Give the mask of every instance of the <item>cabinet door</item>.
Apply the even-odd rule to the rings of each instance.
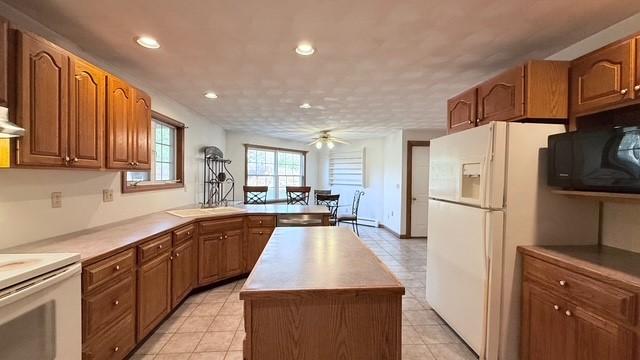
[[[253,228],[249,229],[249,233],[247,237],[248,246],[248,250],[246,268],[247,271],[250,271],[255,265],[262,252],[266,246],[269,239],[273,230],[272,228]]]
[[[217,234],[205,235],[199,237],[199,263],[198,278],[199,284],[206,284],[217,280],[222,275],[221,254],[222,250],[223,234],[218,232]]]
[[[19,32],[18,37],[18,64],[17,83],[18,87],[16,120],[19,125],[26,129],[26,135],[17,139],[17,145],[16,164],[21,165],[50,166],[65,166],[69,164],[69,156],[67,146],[68,124],[68,57],[62,51],[45,41],[30,34]]]
[[[523,286],[522,329],[521,336],[522,360],[568,360],[575,359],[575,322],[574,318],[565,315],[566,307],[563,300],[525,282]]]
[[[174,307],[192,290],[195,285],[196,277],[196,261],[195,241],[192,239],[186,241],[175,249],[173,252],[172,269],[172,306]]]
[[[631,72],[633,55],[632,50],[632,39],[616,45],[602,49],[578,59],[571,64],[570,76],[571,86],[571,111],[572,115],[596,111],[628,101],[633,95],[633,88]]]
[[[243,248],[243,230],[233,230],[225,232],[223,242],[223,248],[221,253],[222,257],[221,261],[223,265],[222,271],[224,276],[230,276],[242,273],[244,269]]]
[[[448,113],[448,128],[450,133],[467,129],[476,126],[476,115],[477,117],[476,109],[477,97],[476,87],[453,98],[449,99],[447,103]]]
[[[568,314],[575,316],[576,326],[576,359],[583,360],[631,360],[633,356],[633,340],[634,334],[630,331],[623,328],[612,322],[573,306],[569,306],[572,308]]]
[[[136,170],[150,170],[151,166],[151,153],[150,149],[151,145],[151,100],[149,96],[140,90],[134,89],[135,96],[134,100],[133,121],[133,132],[132,136],[133,158],[134,166]]]
[[[525,90],[524,86],[525,66],[523,65],[509,70],[478,86],[478,112],[479,118],[478,125],[483,125],[491,121],[502,121],[520,118],[524,116],[524,94]]]
[[[104,166],[104,129],[106,121],[105,103],[106,99],[106,74],[99,69],[79,59],[70,58],[70,98],[69,151],[71,159],[71,165],[75,167],[100,168]]]
[[[640,99],[640,36],[639,36],[635,38],[636,58],[635,56],[636,61],[635,66],[635,73],[634,94],[634,98],[638,99],[639,97]]]
[[[9,24],[6,19],[0,18],[0,106],[8,106],[8,83],[7,85],[8,77],[8,28]]]
[[[133,92],[127,83],[113,76],[109,76],[108,81],[107,100],[108,104],[107,127],[107,167],[113,169],[123,169],[127,170],[132,168],[132,149],[130,137],[132,131],[131,127]]]
[[[142,265],[139,270],[138,279],[138,313],[138,339],[141,339],[149,333],[156,325],[160,323],[171,310],[171,266],[170,253],[167,252]]]

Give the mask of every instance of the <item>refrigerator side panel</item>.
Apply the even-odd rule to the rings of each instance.
[[[598,204],[594,201],[574,199],[551,193],[551,189],[546,184],[546,155],[547,137],[552,134],[566,131],[563,125],[509,123],[508,128],[507,171],[505,205],[505,229],[503,251],[502,280],[503,284],[500,359],[518,359],[519,334],[520,330],[521,260],[517,255],[516,248],[521,245],[551,245],[596,244],[598,240]]]

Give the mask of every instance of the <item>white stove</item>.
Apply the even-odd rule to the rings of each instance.
[[[0,359],[7,360],[30,359],[62,359],[77,360],[81,359],[81,268],[79,254],[59,253],[48,253],[46,254],[0,254]]]

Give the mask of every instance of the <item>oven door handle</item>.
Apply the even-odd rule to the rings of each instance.
[[[0,292],[0,307],[5,306],[14,302],[22,299],[47,288],[55,285],[81,272],[81,264],[75,264],[64,268],[48,273],[9,288],[4,291]]]

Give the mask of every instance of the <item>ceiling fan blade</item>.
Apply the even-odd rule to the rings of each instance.
[[[313,145],[319,141],[321,140],[319,139],[315,138],[317,139],[315,139],[311,142],[306,145],[309,146]]]
[[[339,139],[335,138],[333,138],[332,141],[337,143],[344,144],[349,144],[349,142]]]

